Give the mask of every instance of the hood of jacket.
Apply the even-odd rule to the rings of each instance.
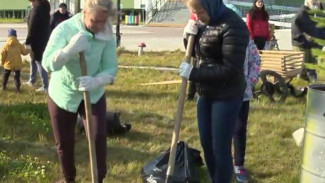
[[[10,36],[7,41],[6,45],[11,46],[17,46],[19,43],[18,39],[16,39],[18,38],[14,36]]]
[[[207,11],[210,18],[210,25],[216,25],[219,20],[224,14],[226,8],[222,0],[200,0],[201,3],[204,9]]]

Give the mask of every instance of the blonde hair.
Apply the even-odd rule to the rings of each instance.
[[[312,6],[312,2],[319,2],[320,4],[320,1],[318,0],[305,0],[304,5],[309,7],[310,9]]]
[[[193,8],[191,9],[197,10],[204,9],[202,5],[199,0],[184,0],[184,1],[186,4],[188,8]]]
[[[92,11],[94,9],[99,9],[103,11],[106,11],[110,13],[111,12],[113,8],[113,4],[111,0],[86,0],[84,4],[84,9],[87,10]]]

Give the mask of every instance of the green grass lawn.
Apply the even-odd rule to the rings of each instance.
[[[139,69],[119,69],[116,81],[114,85],[106,87],[107,109],[121,111],[122,122],[133,124],[130,132],[123,136],[109,137],[107,143],[107,161],[108,171],[105,183],[141,183],[140,169],[150,160],[156,157],[170,146],[173,124],[177,103],[179,84],[145,86],[139,85],[142,83],[181,79],[176,72]],[[46,104],[47,96],[36,92],[24,85],[21,94],[15,93],[12,76],[8,84],[9,91],[0,91],[0,182],[9,183],[51,183],[60,177],[60,170],[56,153]],[[248,128],[246,166],[249,171],[251,183],[298,183],[301,160],[301,150],[295,144],[291,136],[292,132],[303,126],[304,121],[305,99],[288,98],[283,104],[273,104],[263,97],[258,100],[252,100]],[[139,57],[133,52],[120,53],[119,60],[119,65],[134,65],[165,66],[177,68],[184,57],[184,53],[176,51],[154,53],[149,51],[143,57]],[[201,151],[196,121],[196,107],[194,102],[186,102],[185,104],[180,138],[188,143],[192,147]],[[91,181],[88,157],[88,148],[85,136],[77,134],[76,150],[77,180],[82,183]],[[22,72],[22,80],[26,81],[28,74],[28,64]],[[201,170],[202,183],[207,183],[205,168]]]
[[[0,23],[22,23],[26,21],[22,19],[20,19],[6,18],[0,18]]]

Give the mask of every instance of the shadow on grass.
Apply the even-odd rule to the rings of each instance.
[[[263,106],[256,104],[253,103],[250,108],[250,113],[252,112],[256,112],[268,114],[281,114],[288,113],[288,114],[292,113],[293,109],[294,111],[295,109],[290,107],[290,105],[282,104],[271,103]],[[259,107],[257,109],[256,105],[257,106]]]
[[[143,142],[143,139],[147,139],[152,138],[152,137],[151,133],[146,133],[138,131],[136,130],[138,129],[131,129],[130,131],[125,134],[115,135],[111,135],[107,137],[110,139],[115,139],[113,140],[124,139],[128,139],[128,141],[133,142]]]
[[[9,152],[11,152],[11,155],[30,155],[34,157],[38,157],[44,160],[51,161],[57,161],[57,156],[56,151],[54,147],[47,144],[39,144],[18,140],[20,141],[12,140],[6,140],[0,139],[0,149]]]
[[[137,110],[130,112],[124,111],[120,111],[121,113],[121,123],[128,123],[132,125],[130,132],[133,132],[133,130],[137,130],[138,125],[139,126],[143,127],[143,125],[148,126],[154,125],[155,127],[167,129],[172,129],[174,124],[173,119],[168,116],[161,115],[153,112],[150,112],[142,110]],[[149,130],[148,134],[152,134],[154,132]],[[140,133],[142,132],[137,132]]]
[[[47,104],[43,103],[36,103],[28,102],[20,103],[16,102],[19,104],[14,104],[6,105],[0,104],[0,113],[18,113],[21,115],[27,116],[30,115],[35,115],[36,117],[44,119],[45,118],[49,119]]]
[[[141,99],[158,98],[166,98],[174,95],[177,97],[174,92],[166,92],[160,91],[156,93],[154,93],[151,91],[133,91],[135,90],[123,91],[112,90],[106,93],[107,96],[117,98],[133,98],[131,99],[137,98]]]
[[[144,149],[141,151],[130,148],[123,146],[113,146],[115,147],[109,146],[107,150],[107,163],[111,164],[118,164],[120,165],[127,164],[134,161],[146,159],[149,157],[150,157],[154,154],[148,152]]]
[[[251,178],[249,182],[252,183],[260,183],[261,181],[262,180],[266,180],[278,175],[282,173],[280,171],[278,172],[273,172],[275,171],[269,172],[258,172],[254,171],[256,172],[248,172],[251,177],[255,177],[255,178]],[[256,178],[257,176],[258,178],[257,180]]]
[[[31,103],[27,102],[25,103],[10,105],[0,105],[0,112],[1,116],[0,121],[1,128],[0,131],[0,135],[4,137],[10,137],[10,139],[20,140],[27,140],[30,142],[38,142],[43,141],[48,142],[46,141],[52,140],[51,129],[49,116],[46,104],[42,103]]]

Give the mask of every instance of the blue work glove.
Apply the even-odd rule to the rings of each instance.
[[[190,64],[186,62],[182,62],[179,69],[180,76],[184,78],[189,79],[191,72],[193,68],[194,67]]]

